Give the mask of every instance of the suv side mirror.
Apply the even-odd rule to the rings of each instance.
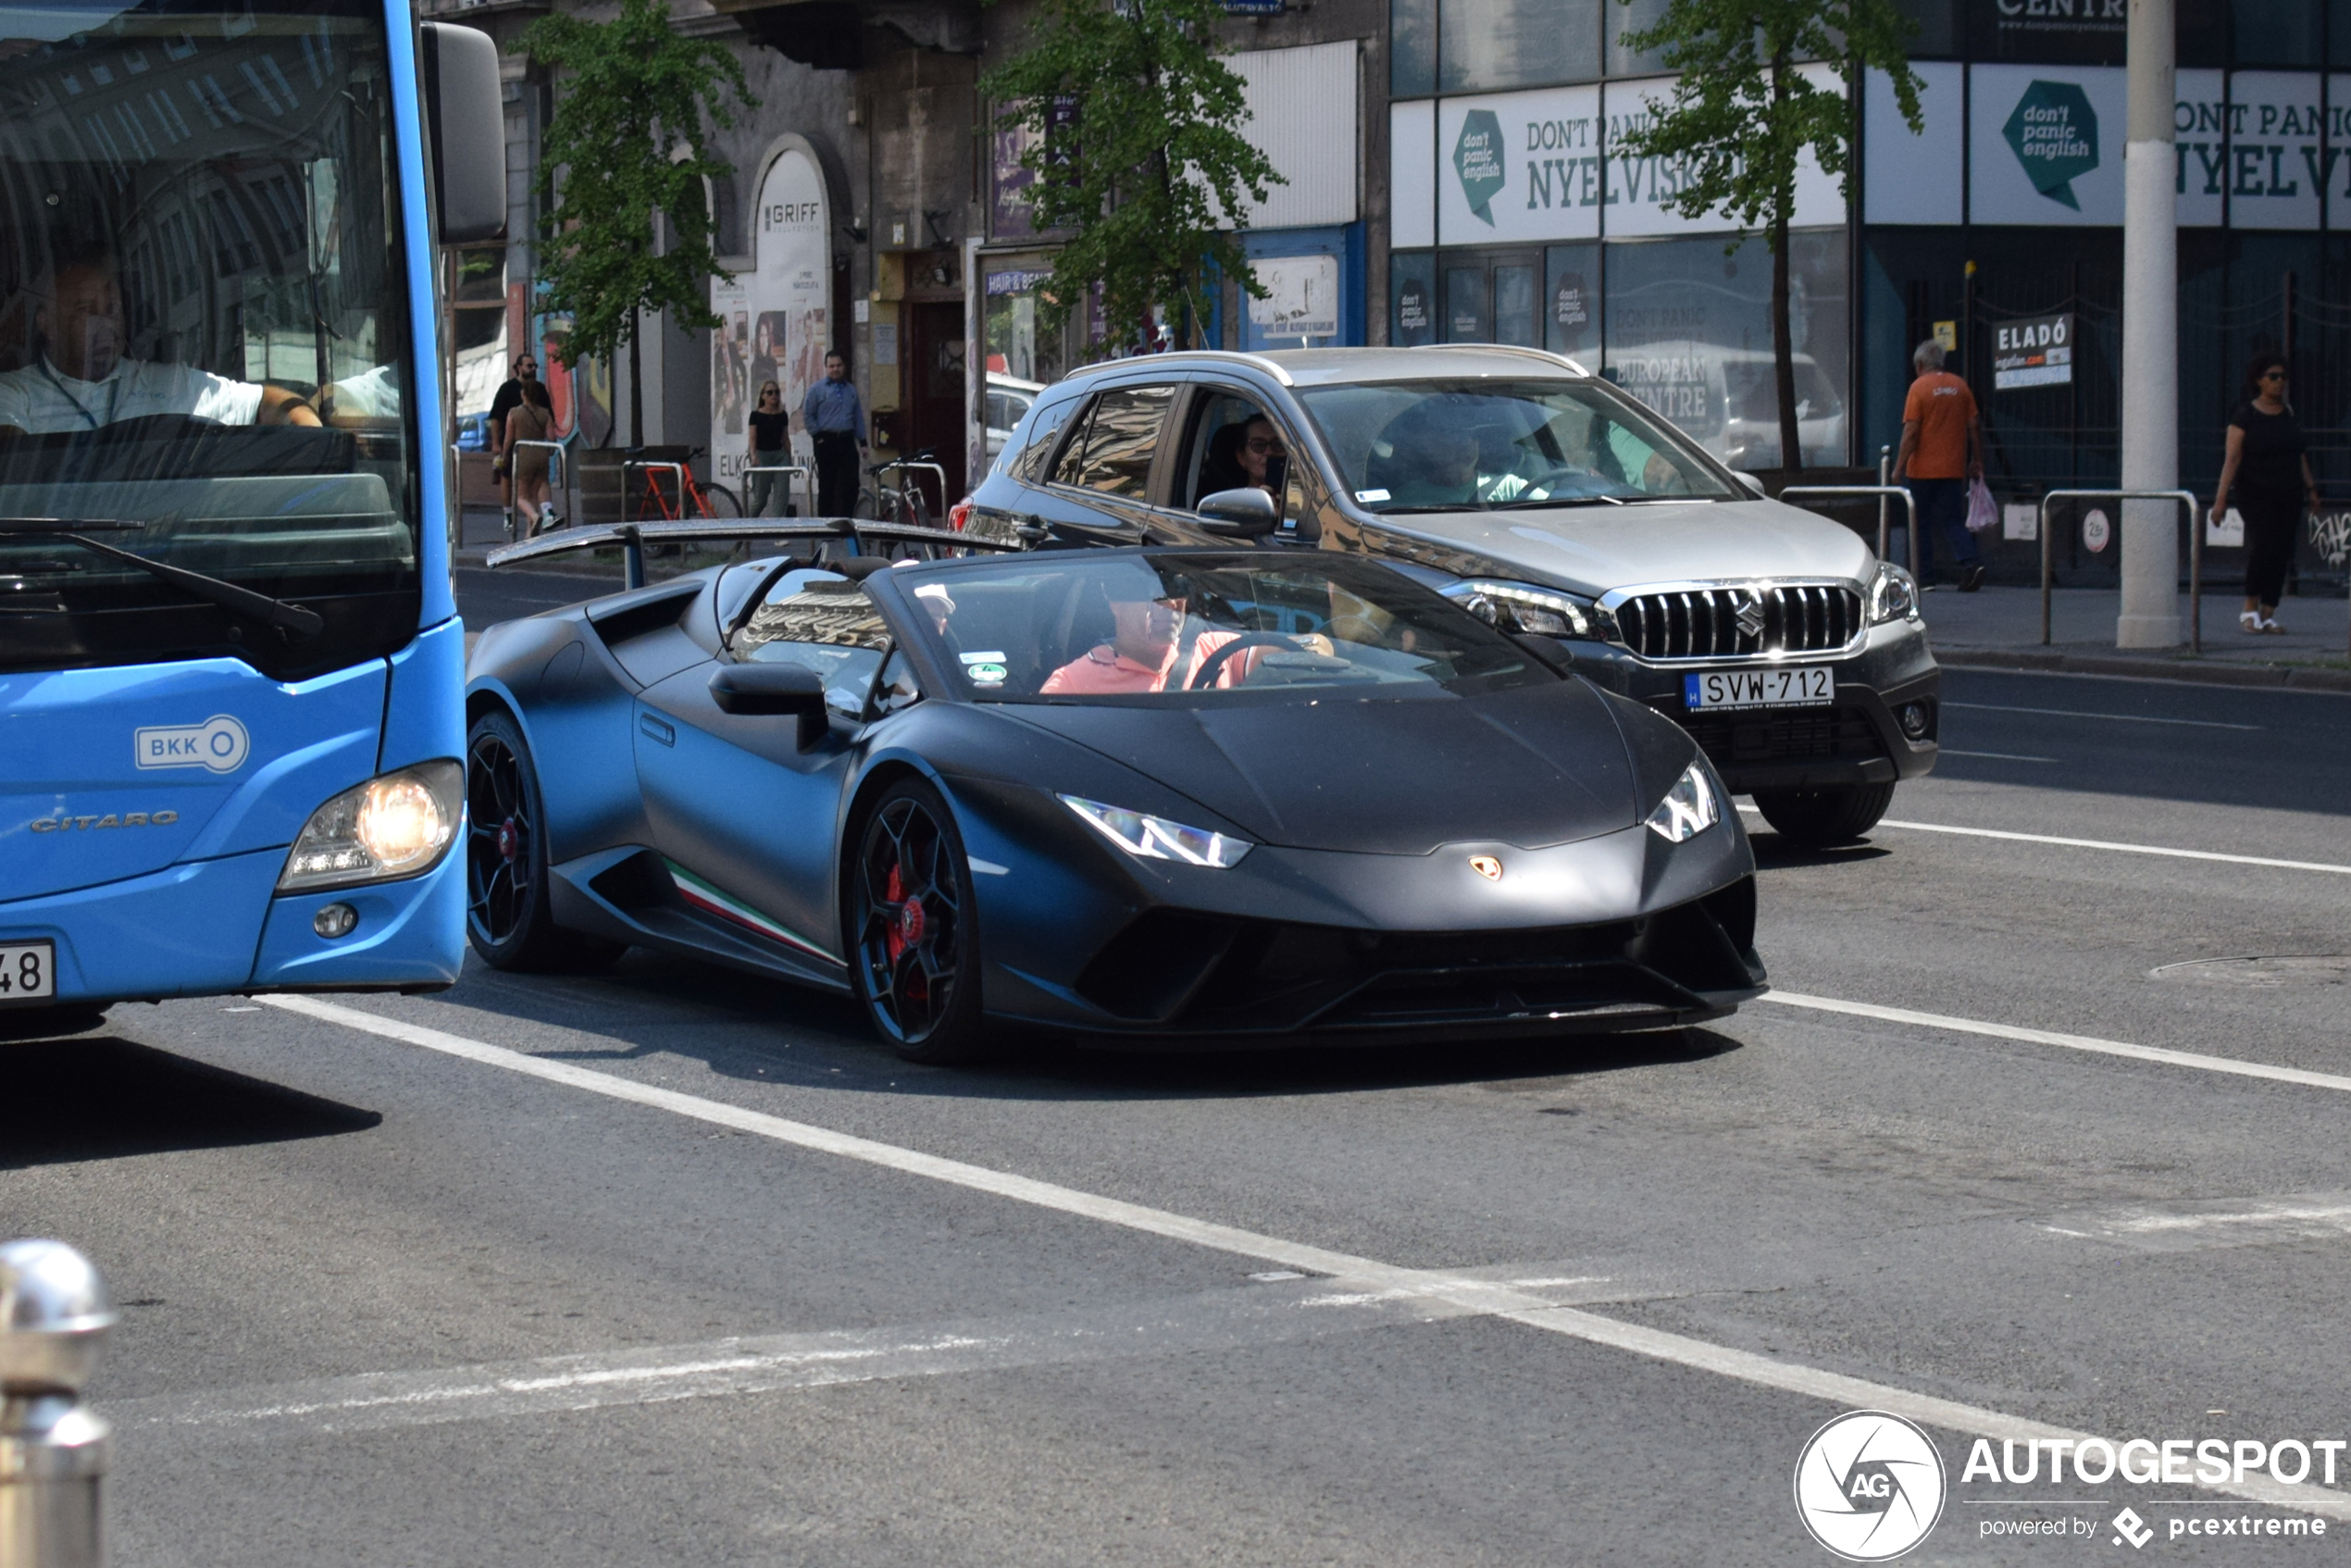
[[[1274,532],[1280,524],[1279,513],[1272,497],[1260,488],[1243,487],[1213,492],[1200,500],[1195,509],[1208,532],[1229,537],[1262,538]]]
[[[1747,471],[1734,469],[1733,475],[1742,487],[1758,498],[1768,498],[1768,492],[1762,480],[1755,475]]]
[[[493,243],[506,238],[507,201],[504,131],[497,44],[487,32],[457,24],[422,23],[421,66],[435,202],[436,242],[443,246]]]
[[[798,715],[797,747],[805,753],[830,729],[823,681],[817,672],[802,665],[747,665],[723,666],[712,675],[708,687],[715,703],[724,713],[741,716]]]

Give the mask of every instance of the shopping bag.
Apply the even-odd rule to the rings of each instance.
[[[1998,508],[1985,482],[1980,477],[1972,480],[1970,485],[1966,527],[1972,532],[1982,532],[1993,527],[1998,520]]]

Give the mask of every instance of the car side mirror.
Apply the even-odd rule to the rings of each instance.
[[[1767,487],[1759,477],[1747,471],[1733,469],[1734,478],[1756,498],[1768,498]]]
[[[1195,509],[1208,532],[1227,537],[1262,538],[1275,531],[1281,519],[1273,498],[1263,489],[1246,487],[1216,492],[1202,498]]]
[[[740,716],[798,715],[799,721],[797,746],[802,753],[812,748],[829,729],[823,679],[815,670],[798,665],[732,665],[720,667],[711,677],[709,687],[714,703],[724,713]]]
[[[421,25],[421,63],[435,201],[436,243],[443,246],[487,243],[505,240],[508,211],[504,113],[497,44],[487,32],[461,25],[429,22]]]

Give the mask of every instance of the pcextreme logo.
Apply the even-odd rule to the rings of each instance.
[[[1901,1417],[1882,1412],[1861,1411],[1840,1415],[1819,1429],[1802,1450],[1794,1475],[1795,1500],[1805,1527],[1824,1549],[1849,1562],[1883,1562],[1904,1554],[1927,1537],[1942,1515],[1947,1495],[1947,1476],[1938,1450],[1921,1428]]]

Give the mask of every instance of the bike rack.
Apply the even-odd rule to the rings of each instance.
[[[568,445],[566,442],[522,440],[508,443],[507,501],[504,508],[504,533],[511,541],[516,536],[515,505],[511,496],[514,476],[511,454],[526,448],[543,449],[549,453],[551,491],[563,493],[568,505],[568,474],[567,460]]]
[[[744,505],[749,505],[750,488],[747,481],[751,476],[757,474],[777,474],[800,476],[807,511],[811,516],[815,513],[816,497],[812,468],[807,466],[795,464],[791,465],[763,465],[747,467],[740,471],[746,482],[743,493]]]
[[[2190,538],[2190,644],[2192,653],[2201,654],[2200,614],[2203,536],[2196,496],[2185,490],[2062,490],[2046,492],[2039,504],[2041,628],[2041,643],[2046,646],[2052,643],[2053,542],[2049,516],[2050,503],[2061,500],[2171,500],[2186,506]],[[2119,530],[2116,536],[2119,565],[2121,545]]]
[[[947,495],[946,471],[942,465],[935,462],[902,459],[877,466],[874,471],[878,475],[894,469],[927,470],[937,476],[941,498],[941,517],[954,504],[954,499]]]
[[[1881,499],[1877,554],[1880,561],[1885,557],[1889,543],[1889,516],[1885,503],[1898,497],[1906,507],[1909,568],[1915,579],[1919,571],[1920,545],[1916,504],[1907,488],[1888,484],[1847,486],[1801,486],[1784,489],[1776,499],[1785,502],[1795,498],[1850,500],[1875,497]]]
[[[683,511],[684,504],[683,499],[685,463],[659,460],[626,460],[622,463],[623,478],[621,501],[625,510],[632,496],[627,477],[629,470],[644,470],[665,469],[673,474],[679,495],[679,509]]]

